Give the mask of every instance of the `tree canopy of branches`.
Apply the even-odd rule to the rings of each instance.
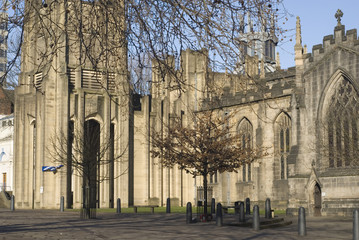
[[[54,163],[64,165],[67,169],[68,179],[71,179],[71,173],[83,179],[83,192],[84,196],[83,203],[84,207],[88,212],[90,209],[96,208],[96,189],[98,184],[104,181],[112,181],[126,172],[118,173],[114,172],[114,164],[118,163],[122,161],[122,157],[125,151],[118,153],[115,148],[116,139],[112,131],[101,139],[101,130],[100,125],[96,123],[96,121],[91,120],[86,122],[84,127],[74,131],[73,124],[69,130],[69,134],[61,132],[52,137],[47,149]],[[101,167],[105,169],[105,171],[100,171]],[[71,188],[71,184],[68,190],[69,192]],[[90,216],[89,211],[87,216]]]
[[[251,147],[251,145],[243,143],[240,133],[234,129],[231,123],[231,119],[234,113],[225,115],[224,116],[214,111],[197,112],[194,117],[194,122],[192,126],[183,126],[180,120],[175,120],[161,132],[154,132],[152,140],[153,148],[152,155],[161,159],[162,166],[169,167],[177,166],[193,176],[203,176],[203,183],[205,199],[205,214],[207,214],[207,176],[214,174],[218,171],[219,173],[237,171],[238,168],[245,164],[250,163],[255,159],[266,154],[263,149]],[[249,138],[244,141],[251,141]]]
[[[91,68],[99,68],[103,72],[112,65],[117,64],[129,70],[131,78],[129,80],[134,90],[138,92],[146,92],[149,88],[151,61],[153,58],[162,64],[157,65],[160,71],[173,71],[171,66],[163,60],[169,55],[173,55],[178,61],[182,50],[189,48],[193,50],[209,49],[209,65],[216,70],[228,69],[234,72],[241,53],[240,45],[244,43],[237,39],[247,24],[243,20],[244,16],[251,16],[255,28],[270,27],[269,21],[280,20],[286,16],[282,11],[282,0],[217,0],[211,1],[189,0],[164,1],[150,0],[114,0],[110,1],[94,0],[48,0],[44,1],[36,0],[3,0],[1,9],[8,9],[9,17],[8,21],[9,35],[16,30],[18,41],[12,41],[13,56],[8,65],[9,70],[21,52],[25,29],[35,36],[45,36],[44,46],[39,52],[40,62],[37,66],[49,63],[54,56],[60,52],[66,52],[64,41],[68,38],[71,53],[76,55],[80,65],[90,62]],[[183,79],[177,72],[174,79],[180,88],[184,83]],[[278,34],[285,33],[278,29],[269,30],[273,32],[277,30]],[[61,20],[62,13],[66,20]]]

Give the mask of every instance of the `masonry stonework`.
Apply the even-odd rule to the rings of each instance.
[[[179,169],[162,167],[160,160],[151,155],[151,135],[176,117],[183,119],[183,124],[191,126],[192,122],[191,113],[212,108],[219,109],[224,112],[235,112],[236,132],[245,128],[251,135],[252,145],[266,148],[269,154],[231,173],[219,173],[210,182],[215,200],[231,206],[236,201],[243,201],[248,197],[263,207],[267,197],[271,199],[272,208],[286,209],[289,214],[296,214],[298,207],[304,206],[310,215],[351,214],[353,208],[359,208],[358,165],[353,154],[359,143],[357,114],[359,110],[359,42],[356,29],[345,32],[344,24],[335,27],[333,35],[324,37],[322,44],[313,47],[312,53],[307,53],[300,36],[300,21],[298,17],[295,51],[296,66],[283,71],[271,61],[267,71],[259,72],[260,68],[258,61],[253,62],[250,78],[241,75],[246,68],[241,68],[237,75],[213,72],[207,67],[206,50],[200,51],[185,50],[181,54],[181,65],[186,86],[181,95],[171,84],[171,77],[156,72],[156,61],[153,62],[152,87],[150,96],[139,96],[130,94],[128,81],[115,74],[115,81],[121,83],[120,88],[112,89],[96,88],[96,71],[86,64],[80,64],[75,56],[60,51],[49,65],[61,64],[56,72],[51,68],[34,64],[32,60],[37,58],[35,49],[42,41],[30,32],[26,33],[24,39],[22,72],[19,86],[16,90],[15,107],[15,194],[18,208],[58,208],[61,196],[68,198],[68,207],[81,208],[83,179],[73,174],[71,168],[63,168],[55,174],[40,171],[41,166],[54,165],[47,150],[52,136],[63,132],[68,133],[69,122],[73,123],[75,129],[81,129],[87,121],[94,120],[100,125],[102,142],[114,128],[115,152],[123,154],[120,162],[101,168],[101,175],[112,170],[117,177],[103,182],[97,186],[98,207],[112,207],[115,199],[120,198],[124,206],[159,204],[164,207],[167,198],[171,198],[171,205],[185,206],[187,202],[198,203],[197,188],[203,186],[201,177],[193,177]],[[330,119],[335,108],[347,111],[343,119]],[[209,82],[217,89],[216,93],[210,93],[205,89]],[[350,132],[351,139],[340,138]],[[128,62],[124,53],[123,62]],[[174,61],[170,56],[166,61]],[[70,47],[65,40],[64,46]]]

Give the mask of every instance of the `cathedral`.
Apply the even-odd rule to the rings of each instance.
[[[84,139],[94,139],[96,152],[87,156],[85,161],[94,161],[96,167],[88,172],[92,174],[90,187],[95,189],[91,196],[100,208],[114,207],[117,198],[121,199],[122,206],[145,205],[165,206],[167,197],[171,199],[172,206],[185,206],[188,201],[196,204],[200,199],[201,177],[194,177],[175,167],[167,168],[161,166],[161,161],[151,155],[151,135],[174,117],[182,117],[185,124],[191,121],[191,113],[214,105],[209,104],[216,99],[216,107],[226,112],[235,112],[236,130],[250,137],[252,146],[261,146],[268,149],[268,154],[242,167],[236,172],[217,173],[209,178],[211,197],[226,205],[230,205],[249,197],[253,203],[263,206],[266,199],[270,197],[273,209],[285,209],[288,214],[296,214],[299,206],[304,206],[310,215],[350,215],[353,209],[359,207],[359,163],[355,153],[358,148],[359,78],[359,42],[356,29],[346,31],[339,16],[333,34],[324,37],[322,43],[314,46],[310,54],[302,44],[300,18],[297,18],[295,46],[295,66],[285,70],[281,69],[275,50],[278,40],[274,34],[264,27],[256,32],[251,28],[250,16],[246,16],[248,28],[243,30],[239,40],[243,43],[243,58],[239,60],[238,69],[235,73],[214,72],[206,66],[206,50],[200,51],[184,50],[181,54],[181,66],[187,87],[181,95],[170,85],[170,76],[163,76],[155,70],[157,62],[153,60],[152,85],[150,94],[145,96],[131,94],[126,79],[127,65],[100,65],[106,72],[92,69],[88,59],[81,60],[81,51],[71,36],[60,38],[57,54],[45,65],[42,60],[43,45],[47,47],[46,34],[36,34],[36,18],[32,19],[34,27],[25,31],[22,55],[22,71],[15,94],[14,194],[17,208],[59,208],[61,196],[65,196],[67,208],[79,208],[83,207],[85,174],[78,174],[72,155],[82,155],[76,151],[76,135],[82,135]],[[209,77],[211,83],[216,83],[217,93],[209,95],[205,88]],[[65,145],[66,152],[54,159],[54,148]],[[65,24],[60,12],[52,11],[58,23]],[[97,164],[102,156],[109,164]],[[44,167],[50,167],[57,171],[43,171]],[[99,154],[102,145],[108,146]],[[126,52],[122,62],[126,62]],[[169,55],[168,61],[174,61]]]

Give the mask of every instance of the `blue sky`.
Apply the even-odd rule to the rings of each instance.
[[[344,14],[341,21],[345,27],[346,31],[355,28],[359,31],[359,0],[284,0],[283,3],[288,12],[288,20],[284,25],[282,20],[280,23],[280,27],[288,30],[287,38],[282,42],[278,43],[277,50],[280,55],[280,60],[282,69],[294,66],[294,53],[295,35],[296,16],[299,16],[301,20],[302,41],[303,45],[306,44],[308,48],[308,52],[312,52],[312,45],[321,44],[324,36],[333,34],[337,21],[334,16],[338,8],[341,9]],[[292,41],[288,40],[292,37]]]

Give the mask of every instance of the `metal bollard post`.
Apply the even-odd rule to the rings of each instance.
[[[219,203],[217,204],[216,215],[216,225],[219,226],[223,226],[223,220],[222,207],[221,203]]]
[[[191,202],[188,202],[186,206],[186,224],[188,224],[192,223],[192,206]]]
[[[11,197],[10,208],[10,210],[13,211],[15,210],[15,197],[13,194]]]
[[[167,198],[166,207],[166,213],[171,213],[171,207],[170,202],[170,198]]]
[[[117,200],[117,214],[120,214],[121,212],[121,200],[119,197]]]
[[[250,215],[250,199],[248,198],[247,197],[245,201],[246,203],[246,213],[244,214],[249,215]]]
[[[215,198],[212,198],[211,205],[211,214],[215,214]]]
[[[257,231],[260,230],[260,222],[259,209],[258,205],[255,205],[253,208],[253,223],[252,228]]]
[[[298,216],[298,234],[301,236],[305,236],[306,234],[306,222],[305,211],[304,207],[300,207],[299,209]]]
[[[355,211],[354,209],[353,216],[353,240],[359,240],[359,211],[357,208]]]
[[[245,222],[245,217],[244,206],[244,202],[240,202],[239,209],[239,222]]]
[[[61,196],[60,201],[60,212],[64,212],[64,196]]]
[[[268,197],[265,202],[265,217],[266,219],[270,219],[272,218],[271,213],[271,205],[270,200]]]

